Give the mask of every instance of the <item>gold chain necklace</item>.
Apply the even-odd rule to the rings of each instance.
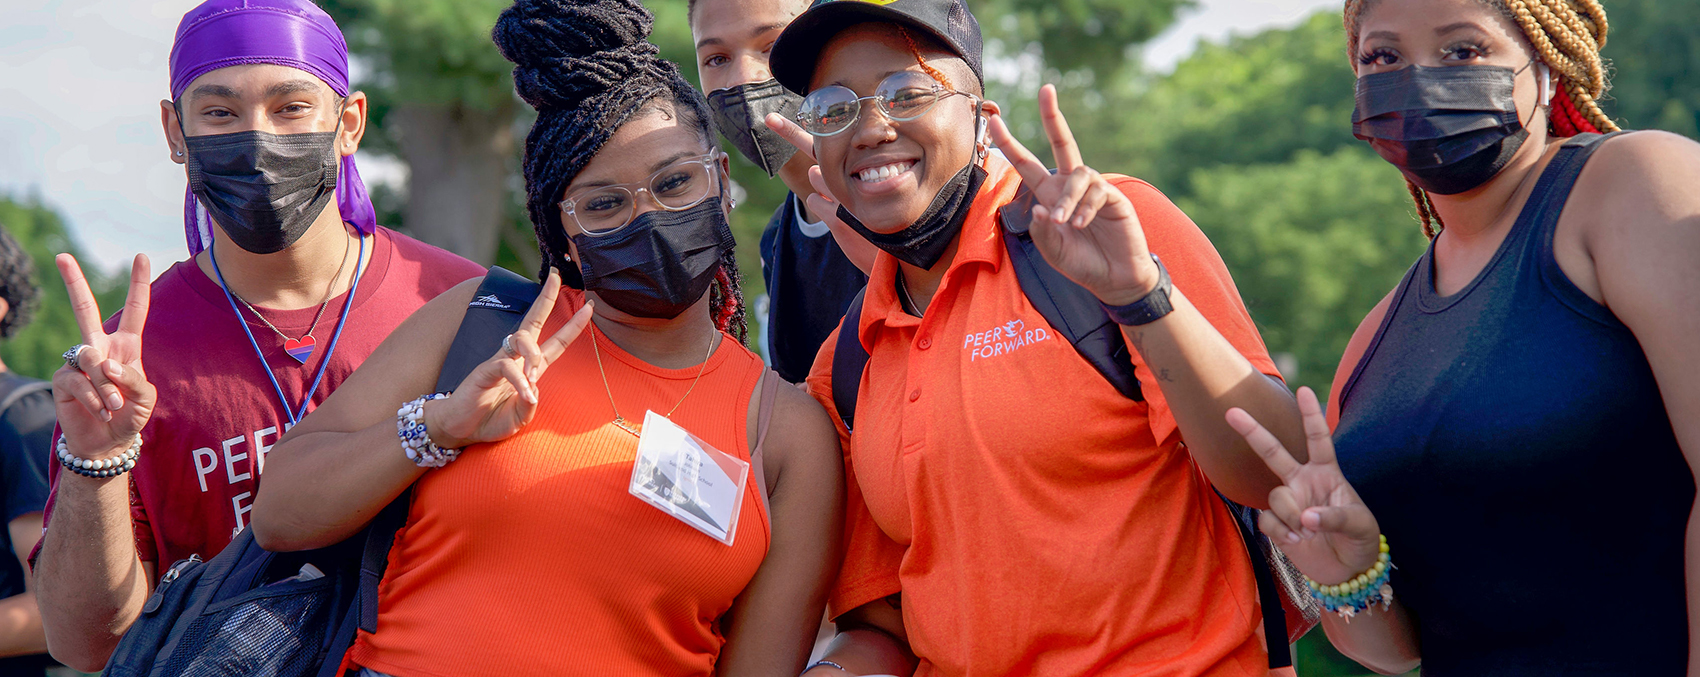
[[[604,387],[615,415],[612,423],[617,427],[635,436],[641,437],[641,425],[631,423],[620,414],[611,391],[602,362],[596,338],[597,330],[594,322],[591,322],[591,340],[594,354]],[[688,397],[702,377],[706,370],[707,363],[712,354],[716,342],[715,336],[711,335],[707,352],[698,373],[691,383],[686,392],[666,415],[669,419]]]
[[[349,244],[345,241],[345,252],[339,267],[328,285],[322,302],[309,328],[302,338],[311,337],[328,305],[335,287],[345,269],[350,248]],[[287,342],[299,341],[287,335],[274,325],[251,304],[241,297],[232,292],[232,296],[240,302],[264,324]]]

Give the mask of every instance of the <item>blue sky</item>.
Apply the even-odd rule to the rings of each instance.
[[[136,252],[148,253],[158,270],[184,256],[181,219],[185,179],[181,167],[169,161],[160,126],[158,101],[167,95],[169,46],[178,19],[199,0],[48,0],[27,8],[7,7],[0,29],[0,193],[18,197],[35,194],[68,218],[71,228],[96,265],[113,270]],[[1144,48],[1146,63],[1166,69],[1189,53],[1198,40],[1219,40],[1228,35],[1293,24],[1317,9],[1338,7],[1341,0],[1200,0],[1199,7],[1184,14],[1174,27]],[[378,158],[360,157],[361,171],[368,181],[401,180],[405,171]]]

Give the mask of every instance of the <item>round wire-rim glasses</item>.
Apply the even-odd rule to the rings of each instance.
[[[877,110],[889,120],[902,122],[915,120],[925,114],[939,101],[954,95],[966,96],[978,100],[978,96],[945,87],[932,77],[916,71],[900,71],[882,80],[871,96],[859,97],[852,89],[839,85],[831,85],[814,90],[805,97],[795,119],[804,130],[817,137],[833,136],[851,128],[859,117],[863,101],[872,100]]]
[[[718,193],[721,184],[719,164],[725,154],[716,150],[705,154],[676,160],[657,170],[643,182],[586,187],[558,204],[563,222],[571,219],[585,235],[598,237],[608,235],[618,231],[635,220],[638,192],[647,195],[650,202],[662,210],[676,212],[692,208]]]

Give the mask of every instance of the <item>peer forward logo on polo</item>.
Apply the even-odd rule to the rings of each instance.
[[[1014,352],[1019,349],[1038,342],[1052,340],[1056,337],[1045,326],[1026,327],[1023,320],[1015,319],[985,331],[967,334],[965,338],[963,349],[970,352],[970,361],[997,357]]]
[[[482,308],[488,308],[506,311],[517,311],[518,307],[503,300],[494,294],[486,294],[476,298],[469,303],[469,307]]]

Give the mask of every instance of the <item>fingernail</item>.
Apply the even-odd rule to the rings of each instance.
[[[112,420],[112,416],[110,412],[103,410],[101,413],[103,422],[109,422]]]
[[[109,375],[114,378],[121,377],[124,373],[124,369],[122,364],[115,360],[110,359],[106,361],[105,368]]]
[[[122,407],[123,403],[122,398],[117,394],[109,394],[106,399],[106,403],[109,409],[116,411]]]
[[[1289,532],[1286,540],[1291,543],[1296,543],[1300,541],[1300,537],[1297,533],[1293,532]]]

